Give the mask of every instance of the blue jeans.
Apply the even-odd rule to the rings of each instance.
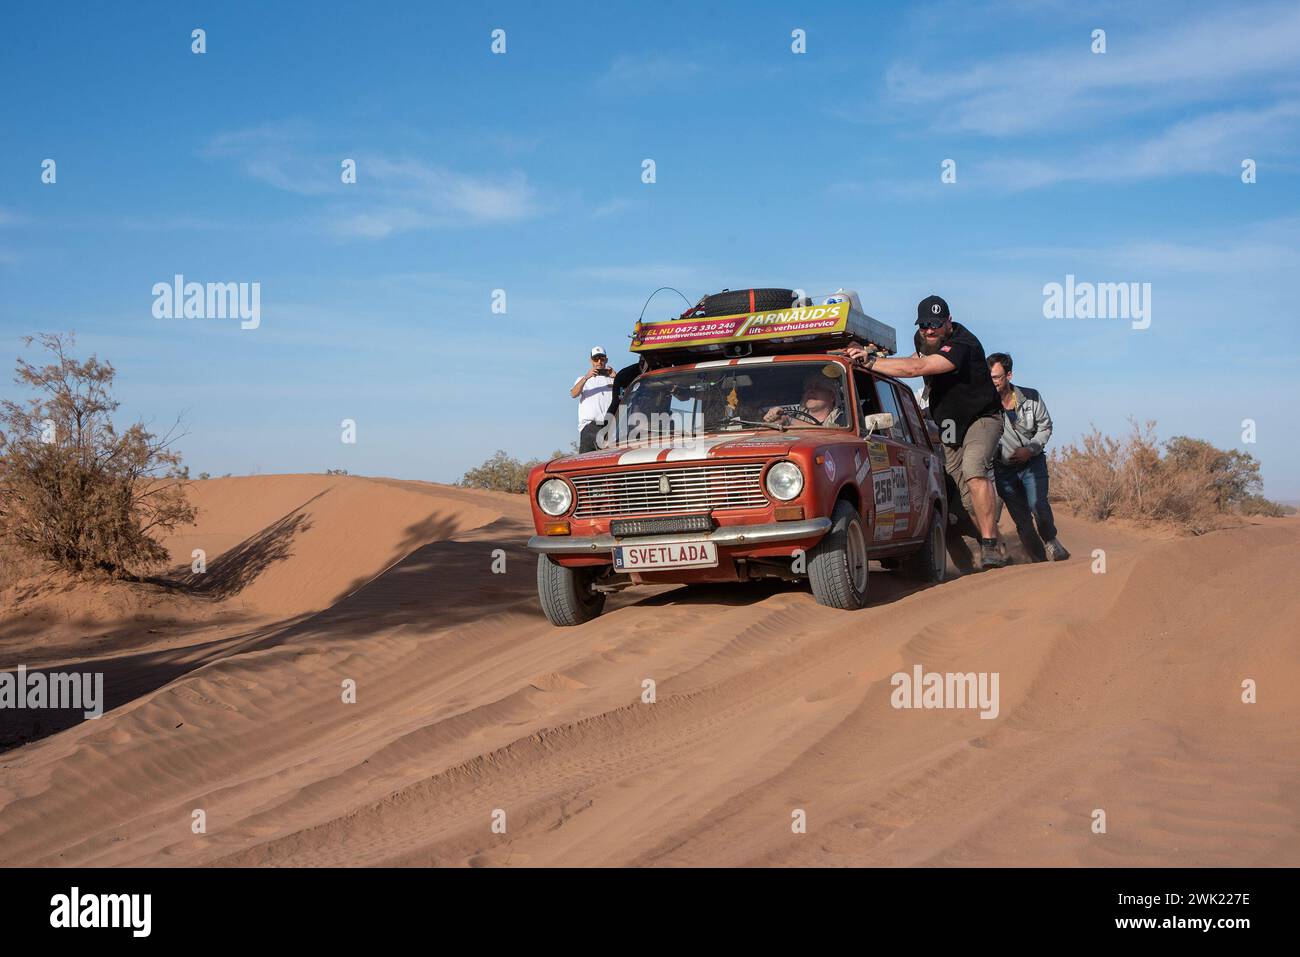
[[[1048,476],[1046,456],[1040,453],[1035,455],[1022,465],[1009,465],[1000,461],[995,463],[995,482],[998,493],[1015,523],[1021,544],[1033,558],[1045,559],[1044,543],[1057,537],[1057,532],[1051,507],[1048,500]]]

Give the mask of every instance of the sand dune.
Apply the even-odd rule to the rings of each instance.
[[[155,616],[171,624],[150,634],[76,587],[31,595],[0,616],[0,664],[71,664],[105,673],[114,711],[0,755],[0,865],[290,865],[808,864],[1295,865],[1300,862],[1300,549],[1300,520],[1274,520],[1187,540],[1064,521],[1062,535],[1077,559],[1057,565],[1018,566],[912,591],[882,572],[872,578],[876,604],[856,614],[822,609],[798,586],[736,586],[623,593],[600,620],[572,629],[551,629],[536,604],[524,499],[412,482],[319,476],[275,476],[197,482],[198,527],[167,542],[179,567],[204,547],[210,567],[199,588],[160,600]],[[890,704],[892,674],[918,665],[935,672],[998,672],[1001,710],[992,721],[971,710],[898,710]],[[33,604],[72,627],[52,641],[32,626]],[[1258,704],[1241,703],[1241,682],[1258,681]],[[1092,550],[1105,550],[1106,574],[1091,572]],[[657,683],[655,704],[640,702],[645,678]],[[356,681],[357,703],[341,702],[343,681]],[[806,812],[807,834],[791,833],[795,810]],[[491,573],[496,548],[506,551],[506,574]],[[191,832],[193,811],[206,812],[207,833]],[[1091,832],[1095,809],[1106,812],[1106,834]],[[505,811],[506,834],[491,831],[494,810]]]

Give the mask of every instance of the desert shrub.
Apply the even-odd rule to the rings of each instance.
[[[1297,510],[1294,506],[1277,503],[1258,494],[1247,494],[1239,507],[1240,514],[1251,516],[1280,517],[1296,514]]]
[[[1082,437],[1079,444],[1055,450],[1049,456],[1052,498],[1058,498],[1082,516],[1100,521],[1111,517],[1121,505],[1124,477],[1120,455],[1121,443],[1112,437],[1101,435],[1095,428]]]
[[[482,464],[467,471],[457,484],[465,487],[522,494],[526,492],[528,475],[535,466],[565,455],[576,454],[580,445],[574,440],[567,451],[556,450],[547,458],[521,461],[501,449]]]
[[[93,356],[82,363],[66,353],[74,343],[71,335],[44,335],[23,340],[28,347],[36,340],[55,360],[41,367],[19,358],[14,381],[36,392],[25,404],[7,400],[0,404],[0,535],[5,545],[33,558],[52,561],[73,572],[100,570],[117,577],[139,574],[167,560],[168,553],[152,534],[194,521],[195,511],[185,498],[184,483],[188,476],[179,454],[170,448],[174,434],[158,437],[139,422],[119,432],[111,417],[120,405],[112,396],[115,369]]]
[[[1172,524],[1198,534],[1222,524],[1223,516],[1230,514],[1283,514],[1267,510],[1281,508],[1256,493],[1261,484],[1258,461],[1246,452],[1219,449],[1205,441],[1179,435],[1161,444],[1155,436],[1155,422],[1134,424],[1129,435],[1122,440],[1103,435],[1094,428],[1079,441],[1051,453],[1052,496],[1083,517],[1101,521],[1111,517]]]
[[[550,459],[533,459],[522,462],[503,450],[499,450],[479,466],[469,469],[463,476],[458,484],[465,487],[522,494],[527,491],[527,481],[529,473],[536,465],[541,464]],[[565,453],[556,450],[551,457],[559,457]]]
[[[1212,497],[1217,511],[1230,511],[1238,509],[1252,492],[1262,485],[1259,462],[1252,455],[1236,450],[1221,450],[1203,440],[1178,435],[1165,443],[1166,459],[1169,466],[1176,471],[1188,471],[1203,475],[1208,479],[1207,490]]]

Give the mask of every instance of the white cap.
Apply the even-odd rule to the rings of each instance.
[[[597,356],[603,356],[607,358],[607,354],[603,348],[599,346],[594,346],[591,351],[591,358],[595,358]]]

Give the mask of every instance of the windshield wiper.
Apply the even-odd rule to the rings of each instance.
[[[769,422],[745,420],[738,418],[734,418],[727,421],[727,424],[735,423],[739,423],[743,425],[765,427],[784,432],[788,429],[788,426]]]

